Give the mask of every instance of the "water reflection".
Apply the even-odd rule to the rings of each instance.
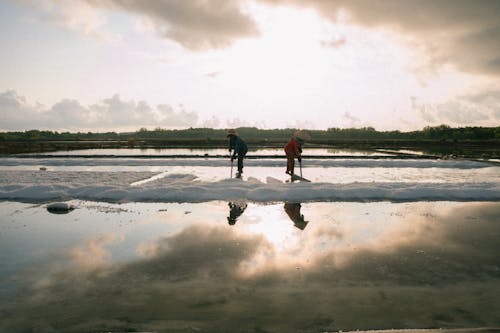
[[[220,155],[224,156],[228,154],[227,149],[203,148],[199,149],[195,148],[98,148],[96,149],[82,149],[58,151],[54,151],[42,153],[36,153],[36,155],[87,155],[91,156],[100,155],[120,156],[143,155],[204,155],[209,156]],[[389,153],[375,151],[355,149],[339,149],[317,148],[308,148],[308,156],[320,156],[324,155],[347,156],[389,156]],[[250,155],[282,155],[282,147],[279,148],[258,148],[260,149],[250,148]]]
[[[304,216],[301,212],[301,203],[290,203],[286,202],[284,205],[284,209],[287,214],[294,224],[294,226],[302,230],[304,230],[308,223],[308,221],[305,221]]]
[[[363,329],[416,328],[440,327],[449,328],[500,326],[500,258],[498,254],[500,205],[496,203],[370,203],[330,203],[286,204],[297,218],[304,214],[314,221],[304,233],[290,225],[290,217],[283,205],[246,205],[240,228],[229,228],[217,222],[227,216],[227,203],[217,202],[189,206],[190,214],[184,214],[188,206],[166,205],[168,210],[160,212],[164,231],[147,240],[147,255],[123,261],[115,261],[112,246],[126,240],[126,232],[122,237],[97,235],[67,249],[64,253],[21,271],[15,276],[25,291],[0,308],[0,332],[42,331],[51,332],[142,331],[173,332],[315,332]],[[288,233],[279,246],[273,240],[276,225],[286,225]],[[136,235],[149,225],[141,224],[132,228]],[[170,228],[165,218],[171,219],[177,228]],[[257,232],[250,232],[255,225],[264,226]]]
[[[239,217],[241,216],[247,207],[247,205],[248,205],[246,201],[236,201],[232,202],[228,202],[228,205],[230,209],[229,215],[227,218],[229,225],[234,225]]]

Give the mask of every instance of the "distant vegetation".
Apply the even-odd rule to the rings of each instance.
[[[445,125],[434,127],[426,127],[422,130],[406,132],[396,131],[378,131],[371,127],[355,128],[330,128],[326,130],[309,130],[311,137],[311,142],[342,140],[491,140],[500,139],[500,127],[471,127],[455,128]],[[110,132],[100,133],[63,132],[32,130],[20,132],[0,132],[0,141],[26,141],[49,140],[128,140],[132,139],[147,140],[204,140],[208,141],[226,139],[226,130],[222,129],[200,128],[193,128],[178,130],[170,130],[158,128],[154,130],[148,130],[143,128],[135,132],[123,133]],[[252,127],[237,128],[238,133],[247,140],[254,141],[270,140],[275,141],[283,141],[288,139],[296,129],[260,129]]]
[[[6,153],[46,151],[93,148],[152,147],[223,147],[227,146],[226,130],[222,129],[202,128],[193,128],[178,130],[170,130],[158,128],[153,130],[143,128],[135,132],[123,133],[110,132],[102,133],[93,133],[45,131],[35,130],[11,132],[0,132],[0,153]],[[500,127],[472,127],[454,128],[444,125],[433,127],[426,127],[421,130],[408,132],[394,131],[378,131],[371,127],[341,129],[343,128],[330,128],[326,130],[309,130],[312,139],[308,142],[309,146],[345,147],[369,149],[388,148],[437,147],[450,149],[453,147],[480,148],[495,152],[493,155],[497,155],[500,141]],[[260,129],[253,127],[237,128],[238,133],[250,144],[256,147],[280,147],[290,138],[296,129]]]

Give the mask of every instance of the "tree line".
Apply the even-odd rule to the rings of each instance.
[[[138,131],[125,133],[111,132],[66,132],[35,130],[0,132],[0,141],[88,141],[92,140],[107,141],[126,141],[137,140],[194,141],[217,142],[226,139],[226,129],[200,128],[176,129],[165,129],[157,128],[153,130],[142,128]],[[500,127],[467,127],[453,128],[447,125],[441,125],[433,127],[426,127],[421,130],[404,132],[396,130],[392,131],[378,131],[371,127],[355,128],[329,128],[325,130],[309,130],[311,137],[311,142],[327,142],[341,140],[430,140],[434,141],[491,140],[500,140]],[[241,137],[249,141],[260,142],[275,142],[288,140],[296,130],[292,128],[282,129],[260,129],[253,127],[241,127],[236,129]]]

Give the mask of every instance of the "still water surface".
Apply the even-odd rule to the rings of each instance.
[[[496,202],[460,203],[456,202],[362,203],[329,202],[256,204],[251,202],[157,203],[136,203],[118,204],[72,201],[76,209],[66,214],[50,214],[44,206],[0,201],[0,332],[92,332],[115,331],[195,332],[324,332],[355,329],[500,327],[500,257],[497,252],[500,241],[500,204]]]
[[[61,151],[42,153],[39,155],[83,155],[89,156],[98,155],[129,156],[133,155],[140,156],[148,155],[152,156],[159,155],[183,155],[187,156],[194,155],[204,155],[208,156],[225,155],[229,154],[228,149],[209,149],[205,148],[201,149],[175,148],[146,148],[142,149],[134,148],[123,148],[119,149],[85,149],[65,151]],[[310,156],[342,156],[346,155],[353,156],[391,156],[395,153],[348,149],[314,148],[308,148],[303,152]],[[275,148],[252,149],[250,146],[248,155],[284,155],[284,150]]]

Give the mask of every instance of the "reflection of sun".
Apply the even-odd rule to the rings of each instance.
[[[293,222],[289,220],[283,209],[283,205],[272,205],[270,206],[260,207],[252,212],[252,217],[256,218],[254,222],[245,226],[250,233],[261,235],[266,238],[266,240],[274,246],[274,250],[279,251],[283,251],[284,249],[288,249],[292,246],[297,243],[298,233],[300,231],[293,226]]]

